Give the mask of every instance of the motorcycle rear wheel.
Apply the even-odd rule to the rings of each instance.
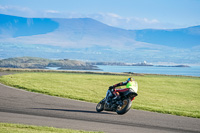
[[[132,103],[130,98],[123,100],[123,104],[121,107],[119,104],[116,110],[117,114],[122,115],[129,111],[131,107]]]

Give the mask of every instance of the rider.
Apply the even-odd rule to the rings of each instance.
[[[120,99],[120,94],[118,93],[128,91],[130,89],[131,89],[135,92],[137,93],[138,89],[138,85],[134,78],[130,77],[129,77],[127,81],[123,82],[121,82],[112,86],[109,87],[109,91],[110,89],[111,91],[115,96],[114,100],[115,99]],[[126,85],[126,88],[122,89],[116,89],[116,87],[120,86],[124,86],[122,85]]]

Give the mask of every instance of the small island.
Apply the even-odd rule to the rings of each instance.
[[[15,57],[17,58],[12,58],[4,59],[0,60],[0,67],[9,68],[21,68],[26,69],[24,68],[35,69],[45,69],[52,68],[72,70],[101,70],[96,66],[92,65],[82,61],[73,60],[65,59],[53,60],[41,58],[35,57]]]

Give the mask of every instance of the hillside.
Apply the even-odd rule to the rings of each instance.
[[[173,47],[186,48],[190,48],[195,46],[200,45],[200,26],[195,26],[193,27],[185,28],[181,29],[167,30],[155,30],[151,29],[143,30],[137,30],[136,33],[136,38],[134,38],[138,41],[150,43],[155,44],[159,44]]]
[[[69,58],[67,59],[104,62],[110,61],[119,62],[121,61],[131,63],[141,62],[145,60],[149,62],[171,62],[181,64],[190,63],[188,64],[200,63],[199,56],[200,58],[200,26],[197,26],[180,29],[164,30],[147,29],[141,30],[127,30],[107,25],[90,18],[72,18],[68,19],[54,18],[26,18],[14,16],[0,14],[0,19],[4,21],[0,21],[0,59],[25,56],[62,59]]]
[[[98,69],[95,66],[87,64],[85,62],[73,60],[66,59],[60,60],[51,60],[42,58],[30,57],[18,57],[16,58],[11,58],[0,60],[0,67],[18,68],[31,68],[35,69],[37,68],[42,69],[46,69],[48,67],[58,67],[59,69],[82,70],[89,70]]]
[[[4,37],[12,37],[29,36],[43,34],[45,34],[54,31],[57,27],[58,29],[59,24],[54,21],[50,20],[52,19],[42,18],[27,18],[12,16],[0,14],[1,21],[0,22],[0,38]]]
[[[84,47],[90,46],[96,44],[96,45],[117,47],[120,46],[125,47],[130,44],[130,45],[134,46],[135,43],[142,42],[159,45],[163,45],[171,47],[184,48],[192,47],[200,45],[200,26],[197,26],[180,29],[164,30],[145,29],[143,30],[127,30],[109,26],[93,19],[89,18],[74,18],[68,19],[52,18],[26,18],[6,15],[0,14],[1,21],[0,22],[0,37],[4,37],[15,38],[11,41],[20,41],[24,43],[35,44],[36,41],[39,44],[50,44],[58,46],[64,46],[77,47],[78,44]]]

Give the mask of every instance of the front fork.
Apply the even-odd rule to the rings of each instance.
[[[108,103],[111,99],[113,95],[111,91],[111,90],[108,89],[107,93],[106,94],[106,101],[108,101]]]
[[[107,98],[111,96],[112,96],[112,92],[108,89],[106,94],[106,98]]]

